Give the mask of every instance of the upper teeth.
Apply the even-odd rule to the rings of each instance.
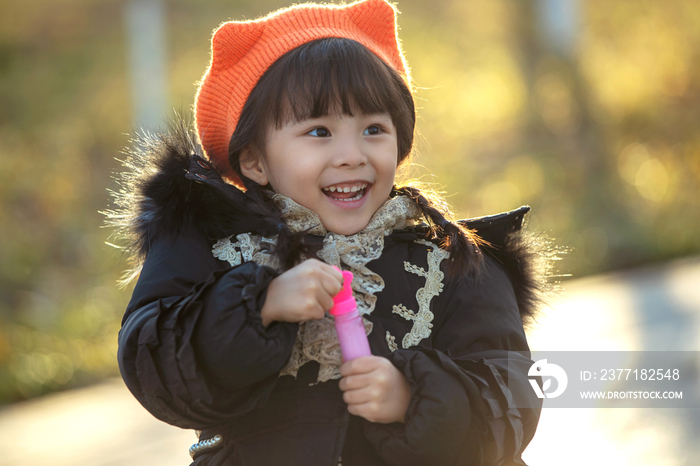
[[[324,191],[349,193],[350,192],[356,192],[367,187],[368,183],[361,183],[356,185],[351,186],[339,187],[334,186],[322,188]]]

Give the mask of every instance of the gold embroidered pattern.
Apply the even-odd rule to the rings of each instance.
[[[416,298],[419,308],[418,313],[411,311],[402,304],[394,305],[392,311],[406,319],[414,322],[412,330],[403,337],[402,344],[403,349],[418,345],[420,341],[430,336],[434,314],[429,310],[431,300],[442,292],[444,286],[442,282],[444,274],[440,269],[440,264],[449,254],[432,243],[424,240],[419,240],[415,242],[426,245],[429,249],[427,253],[428,271],[408,262],[404,262],[404,270],[426,278],[426,285],[417,291]]]
[[[410,263],[406,261],[404,261],[404,269],[407,271],[423,277],[427,278],[427,274],[423,268]]]
[[[246,233],[237,235],[235,243],[230,239],[234,237],[225,238],[216,242],[212,248],[213,255],[218,259],[229,262],[230,266],[237,266],[244,262],[253,261],[260,265],[265,265],[279,270],[279,264],[275,255],[271,253],[274,246],[276,237],[268,238],[263,237]]]
[[[402,341],[403,348],[408,348],[417,345],[421,340],[430,336],[432,327],[432,321],[434,317],[433,313],[429,310],[421,311],[417,314],[406,308],[403,304],[393,306],[393,312],[402,316],[407,320],[414,322],[411,332],[407,333]]]
[[[395,313],[402,316],[403,317],[407,320],[411,320],[412,321],[416,319],[416,314],[412,311],[406,308],[403,304],[398,304],[400,305],[394,305],[393,308],[393,313]]]
[[[387,331],[386,334],[386,338],[387,344],[389,348],[392,352],[396,351],[398,348],[398,346],[395,341],[395,336],[391,335],[389,331]]]
[[[213,245],[212,252],[214,257],[220,260],[228,262],[232,266],[236,266],[242,264],[242,256],[239,250],[242,245],[238,242],[232,242],[230,237],[218,241]]]

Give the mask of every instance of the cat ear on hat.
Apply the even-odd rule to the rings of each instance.
[[[395,6],[385,0],[369,0],[353,4],[348,7],[348,15],[354,24],[368,37],[378,44],[382,50],[392,55],[381,57],[386,61],[393,65],[398,71],[408,75],[408,67],[401,53],[401,49],[397,35],[397,25],[396,18],[398,11]]]
[[[237,63],[251,50],[261,37],[264,29],[264,25],[258,22],[227,22],[220,26],[215,32],[212,39],[212,67],[221,70],[229,68]]]

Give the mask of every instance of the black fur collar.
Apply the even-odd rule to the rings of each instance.
[[[116,228],[114,237],[133,263],[133,269],[125,278],[126,282],[137,275],[155,237],[173,237],[182,231],[195,231],[212,241],[241,232],[255,232],[264,236],[275,234],[257,211],[248,207],[246,195],[235,187],[225,182],[202,156],[202,151],[189,121],[180,120],[171,124],[169,131],[159,134],[145,132],[137,135],[123,162],[125,170],[116,176],[120,189],[112,192],[115,208],[105,212],[108,225]],[[540,297],[546,283],[544,276],[551,261],[539,261],[535,259],[552,256],[540,254],[542,247],[549,244],[524,235],[521,230],[524,218],[530,208],[525,206],[516,210],[491,216],[460,221],[488,243],[482,250],[503,264],[514,286],[520,312],[524,323],[531,321],[541,301]]]

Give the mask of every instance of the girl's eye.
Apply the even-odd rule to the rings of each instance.
[[[372,125],[365,129],[365,130],[363,134],[366,135],[376,135],[381,134],[382,130],[381,126],[377,125]]]
[[[327,128],[321,127],[317,128],[315,128],[308,133],[308,134],[312,136],[325,138],[330,136],[330,132]]]

